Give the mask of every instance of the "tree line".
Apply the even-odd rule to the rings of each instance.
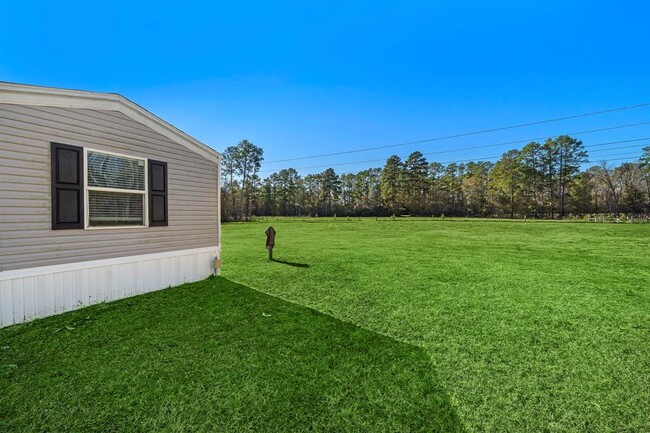
[[[337,174],[331,167],[319,173],[302,176],[293,168],[282,169],[265,178],[259,176],[264,150],[245,139],[223,151],[222,170],[222,218],[227,221],[246,220],[252,216],[387,216],[392,215],[439,216],[563,218],[568,215],[607,214],[650,214],[650,147],[645,147],[640,160],[613,166],[604,161],[581,170],[590,159],[583,142],[565,134],[541,143],[531,142],[522,148],[506,151],[497,162],[475,161],[464,163],[449,163],[429,162],[420,151],[412,152],[404,161],[396,155],[390,156],[383,167],[371,168],[354,173]]]

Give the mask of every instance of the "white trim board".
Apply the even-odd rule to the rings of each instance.
[[[98,267],[116,265],[138,261],[142,261],[160,259],[209,252],[219,252],[219,246],[208,247],[155,253],[120,257],[113,258],[79,262],[22,269],[3,271],[0,272],[0,281],[11,279],[28,277],[60,272],[65,272],[75,270],[88,269]]]
[[[16,324],[73,310],[101,302],[107,302],[204,279],[214,273],[213,264],[214,258],[219,256],[219,246],[99,260],[0,272],[0,327]]]
[[[220,165],[221,155],[217,151],[204,144],[119,94],[111,93],[101,93],[26,85],[4,82],[0,82],[0,103],[22,105],[45,106],[65,108],[73,108],[117,111],[148,127],[213,162]]]

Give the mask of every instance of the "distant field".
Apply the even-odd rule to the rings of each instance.
[[[448,397],[462,427],[468,431],[532,431],[650,432],[650,224],[624,224],[396,219],[340,219],[276,220],[224,225],[224,276],[259,290],[320,311],[400,341],[423,347],[431,358],[431,373]],[[266,259],[264,229],[271,223],[277,229],[276,263]]]

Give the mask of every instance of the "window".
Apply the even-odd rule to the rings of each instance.
[[[147,226],[147,210],[146,159],[137,158],[86,149],[86,191],[87,227]]]
[[[94,150],[83,147],[51,142],[52,230],[107,228],[168,226],[168,174],[166,162]]]

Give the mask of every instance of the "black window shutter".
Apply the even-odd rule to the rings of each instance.
[[[167,163],[153,160],[148,160],[149,192],[149,226],[168,226],[168,182]]]
[[[52,230],[67,229],[84,229],[84,208],[83,187],[84,183],[83,162],[83,147],[55,143],[51,143],[51,177],[52,211]]]

